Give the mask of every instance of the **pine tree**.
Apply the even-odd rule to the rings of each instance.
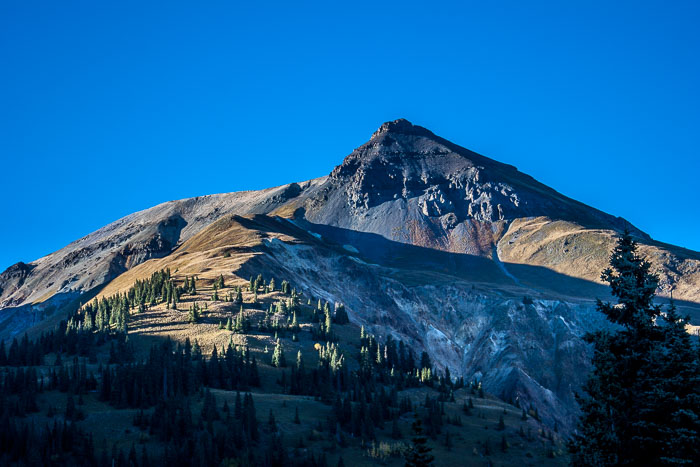
[[[337,306],[335,313],[335,320],[336,324],[342,325],[347,324],[349,323],[349,319],[346,311],[344,305],[341,304]]]
[[[499,418],[499,423],[498,421],[497,429],[501,431],[505,429],[504,416],[501,414]]]
[[[196,323],[198,322],[200,318],[200,314],[198,305],[195,303],[194,305],[190,307],[189,314],[188,318],[191,323]]]
[[[684,329],[688,320],[679,318],[672,304],[663,320],[662,307],[653,303],[659,278],[650,272],[650,264],[637,255],[637,243],[626,231],[619,239],[611,257],[610,265],[601,276],[610,286],[618,304],[598,302],[597,307],[617,328],[613,330],[601,330],[587,336],[587,340],[594,344],[593,370],[584,388],[587,396],[580,398],[582,415],[578,434],[570,445],[574,465],[647,465],[653,459],[661,465],[691,464],[700,458],[700,396],[700,365],[698,355]]]
[[[259,437],[257,425],[256,413],[252,396],[252,394],[248,393],[243,397],[243,423],[249,435],[252,440],[257,441]]]
[[[295,310],[293,313],[293,317],[291,325],[291,329],[293,332],[297,332],[299,330],[299,326],[297,318],[297,314]]]
[[[280,340],[281,339],[277,339],[275,347],[273,353],[272,357],[271,364],[276,367],[286,367],[286,362],[285,358],[282,344]]]
[[[326,339],[330,341],[332,334],[332,318],[329,305],[326,302],[325,309],[325,320],[323,328],[323,333]]]
[[[416,412],[412,428],[412,442],[410,447],[405,452],[406,467],[422,467],[431,465],[435,457],[429,453],[433,450],[427,445],[427,439],[423,432],[422,423],[417,413]]]

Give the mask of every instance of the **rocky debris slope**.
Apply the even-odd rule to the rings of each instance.
[[[522,299],[530,291],[524,288],[488,287],[448,274],[392,268],[370,263],[349,251],[344,254],[320,240],[316,242],[282,241],[276,238],[267,238],[234,272],[243,278],[263,273],[267,276],[288,279],[307,296],[344,304],[352,321],[365,326],[370,332],[380,336],[391,335],[408,343],[417,354],[426,349],[438,368],[448,368],[453,376],[480,380],[487,391],[509,401],[517,401],[524,407],[536,408],[545,422],[565,432],[573,428],[576,419],[575,396],[584,380],[589,359],[588,349],[581,337],[586,332],[604,325],[602,316],[595,312],[593,303],[538,299]]]

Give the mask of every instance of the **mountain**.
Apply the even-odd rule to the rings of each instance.
[[[696,324],[700,316],[700,253],[657,242],[626,221],[566,197],[507,164],[503,164],[449,142],[403,119],[383,124],[366,143],[354,150],[328,176],[264,190],[213,195],[165,203],[120,219],[54,253],[32,262],[13,265],[0,275],[0,338],[46,329],[65,317],[65,313],[95,296],[110,296],[163,268],[212,280],[222,274],[244,280],[259,272],[294,283],[296,287],[314,297],[345,305],[351,321],[381,336],[389,335],[410,343],[418,354],[425,349],[436,365],[466,379],[479,379],[486,391],[508,401],[517,401],[535,407],[545,422],[570,431],[576,418],[575,394],[586,375],[590,351],[581,338],[585,332],[605,325],[605,319],[595,311],[594,298],[608,298],[608,289],[599,281],[618,232],[627,228],[637,237],[660,279],[659,297],[674,296],[683,312],[690,313]]]

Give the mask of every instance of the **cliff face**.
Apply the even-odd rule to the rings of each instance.
[[[315,297],[345,304],[351,319],[380,335],[391,334],[411,344],[417,353],[426,349],[436,364],[458,376],[481,379],[486,389],[496,395],[536,406],[545,420],[570,429],[577,413],[573,396],[585,377],[589,356],[581,335],[606,323],[594,310],[594,298],[608,296],[598,277],[608,260],[618,230],[630,227],[642,244],[641,249],[661,277],[660,296],[673,294],[682,311],[700,319],[700,254],[654,241],[625,221],[568,198],[519,171],[458,146],[402,119],[382,125],[368,142],[356,149],[326,177],[259,191],[221,194],[170,202],[127,216],[49,255],[26,264],[18,263],[0,275],[0,336],[5,338],[52,323],[65,316],[63,312],[97,293],[115,293],[164,266],[206,278],[213,271],[232,271],[244,279],[260,271],[289,280]]]

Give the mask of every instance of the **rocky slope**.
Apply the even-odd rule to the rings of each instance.
[[[314,296],[345,304],[353,321],[367,325],[375,334],[392,334],[413,344],[418,352],[426,349],[440,366],[449,367],[453,375],[480,378],[489,392],[535,405],[546,420],[568,429],[576,418],[573,395],[585,376],[588,357],[581,335],[605,323],[594,310],[593,298],[606,296],[608,290],[598,282],[618,230],[630,227],[643,244],[642,249],[661,276],[660,294],[678,298],[684,310],[700,318],[700,254],[654,241],[625,221],[568,198],[511,167],[464,149],[402,119],[382,125],[369,141],[355,150],[327,177],[254,192],[222,194],[171,202],[125,217],[37,261],[16,264],[0,275],[0,336],[7,337],[63,316],[63,310],[97,293],[113,293],[163,267],[179,268],[182,273],[203,275],[234,273],[243,279],[259,270],[291,281]]]

